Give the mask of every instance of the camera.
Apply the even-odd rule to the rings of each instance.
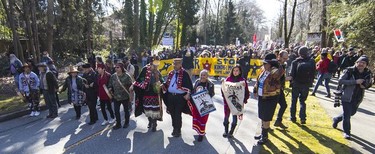
[[[337,108],[335,107],[340,107],[341,103],[340,102],[342,94],[342,90],[337,90],[333,92],[335,96],[334,99],[334,107]]]

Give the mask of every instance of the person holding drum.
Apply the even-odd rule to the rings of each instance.
[[[80,119],[81,115],[81,108],[85,100],[86,95],[83,91],[84,87],[84,83],[87,81],[80,76],[78,76],[79,71],[75,68],[72,66],[69,67],[69,73],[68,71],[69,76],[65,79],[65,82],[61,90],[60,89],[60,93],[68,89],[68,103],[73,104],[76,114],[76,118],[77,120]]]
[[[157,125],[157,120],[162,120],[163,113],[160,93],[161,89],[160,85],[164,82],[163,78],[161,74],[157,68],[161,61],[155,59],[144,67],[143,67],[140,74],[136,80],[133,84],[133,88],[136,94],[136,110],[135,115],[138,116],[143,112],[148,119],[149,122],[147,127],[152,129],[150,130],[155,133]]]
[[[222,86],[222,94],[224,102],[224,120],[223,124],[225,128],[225,133],[224,131],[223,137],[233,138],[233,134],[237,124],[237,116],[239,116],[239,119],[242,120],[243,112],[244,108],[244,104],[246,104],[249,97],[249,93],[248,84],[245,78],[242,77],[242,71],[241,66],[237,65],[232,68],[230,75],[223,81]],[[233,122],[232,122],[230,131],[228,133],[229,125],[229,118],[230,114],[232,114],[232,118]]]
[[[106,68],[104,64],[97,64],[98,78],[97,85],[98,83],[98,96],[100,101],[100,105],[102,113],[104,120],[102,124],[101,125],[103,126],[109,123],[111,124],[115,122],[114,115],[114,113],[112,109],[111,96],[106,86],[108,85],[109,80],[111,76],[111,74],[106,71]],[[110,114],[111,120],[109,120],[107,116],[106,107]]]
[[[202,117],[198,111],[198,107],[196,105],[192,105],[195,103],[192,103],[188,106],[192,107],[190,109],[192,113],[193,119],[193,129],[196,130],[199,135],[198,140],[198,142],[202,142],[205,134],[206,125],[208,118],[209,114],[203,116]],[[200,72],[200,76],[199,79],[196,80],[194,84],[192,93],[194,94],[203,91],[207,91],[207,92],[211,98],[215,95],[214,88],[214,83],[208,79],[208,71],[204,69]]]
[[[270,127],[270,123],[272,120],[280,94],[281,86],[281,78],[285,72],[283,68],[279,63],[275,54],[267,54],[263,62],[263,68],[261,73],[258,77],[253,89],[254,97],[258,99],[258,116],[262,121],[262,131],[260,136],[256,136],[255,139],[259,139],[258,144],[264,144],[268,142],[268,132]]]

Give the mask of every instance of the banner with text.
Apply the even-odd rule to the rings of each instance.
[[[225,77],[229,76],[231,70],[237,63],[236,58],[194,58],[194,69],[192,70],[192,74],[195,75],[199,75],[200,71],[204,69],[208,70],[209,74],[209,76],[214,76]],[[250,63],[250,69],[248,74],[248,78],[255,78],[260,74],[263,63],[261,59],[251,59],[249,63]],[[167,60],[161,60],[158,69],[161,72],[162,76],[166,76],[169,72],[173,70],[173,59],[169,59]]]

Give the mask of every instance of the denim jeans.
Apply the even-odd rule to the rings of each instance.
[[[293,86],[292,91],[292,101],[290,109],[291,116],[291,120],[295,120],[296,118],[296,106],[297,100],[299,97],[300,105],[300,109],[299,116],[301,120],[306,120],[306,106],[305,102],[308,96],[309,88],[308,86]]]
[[[327,91],[327,95],[330,95],[330,90],[329,83],[331,78],[331,74],[329,73],[322,73],[324,74],[319,73],[318,76],[318,78],[316,83],[314,87],[314,89],[312,93],[315,93],[320,85],[321,85],[324,79],[324,86],[325,86]]]
[[[284,90],[281,90],[280,93],[280,95],[278,99],[278,103],[280,106],[277,116],[277,121],[281,122],[282,120],[282,118],[284,114],[287,107],[287,105],[285,97]]]
[[[355,115],[359,106],[359,103],[351,102],[342,102],[343,112],[344,113],[334,118],[334,121],[337,122],[343,121],[343,125],[344,133],[350,135],[351,125],[351,121],[350,123],[351,116]]]

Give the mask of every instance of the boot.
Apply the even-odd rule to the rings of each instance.
[[[156,119],[153,119],[152,126],[152,130],[150,131],[155,132],[156,132],[157,123]]]
[[[259,145],[262,145],[268,142],[268,134],[269,128],[265,129],[267,128],[262,128],[261,138],[258,142]]]
[[[233,138],[233,134],[236,127],[236,124],[232,124],[231,126],[231,130],[229,131],[228,138]]]
[[[223,123],[224,127],[225,127],[225,131],[223,135],[224,138],[225,136],[225,139],[228,135],[229,123]]]

